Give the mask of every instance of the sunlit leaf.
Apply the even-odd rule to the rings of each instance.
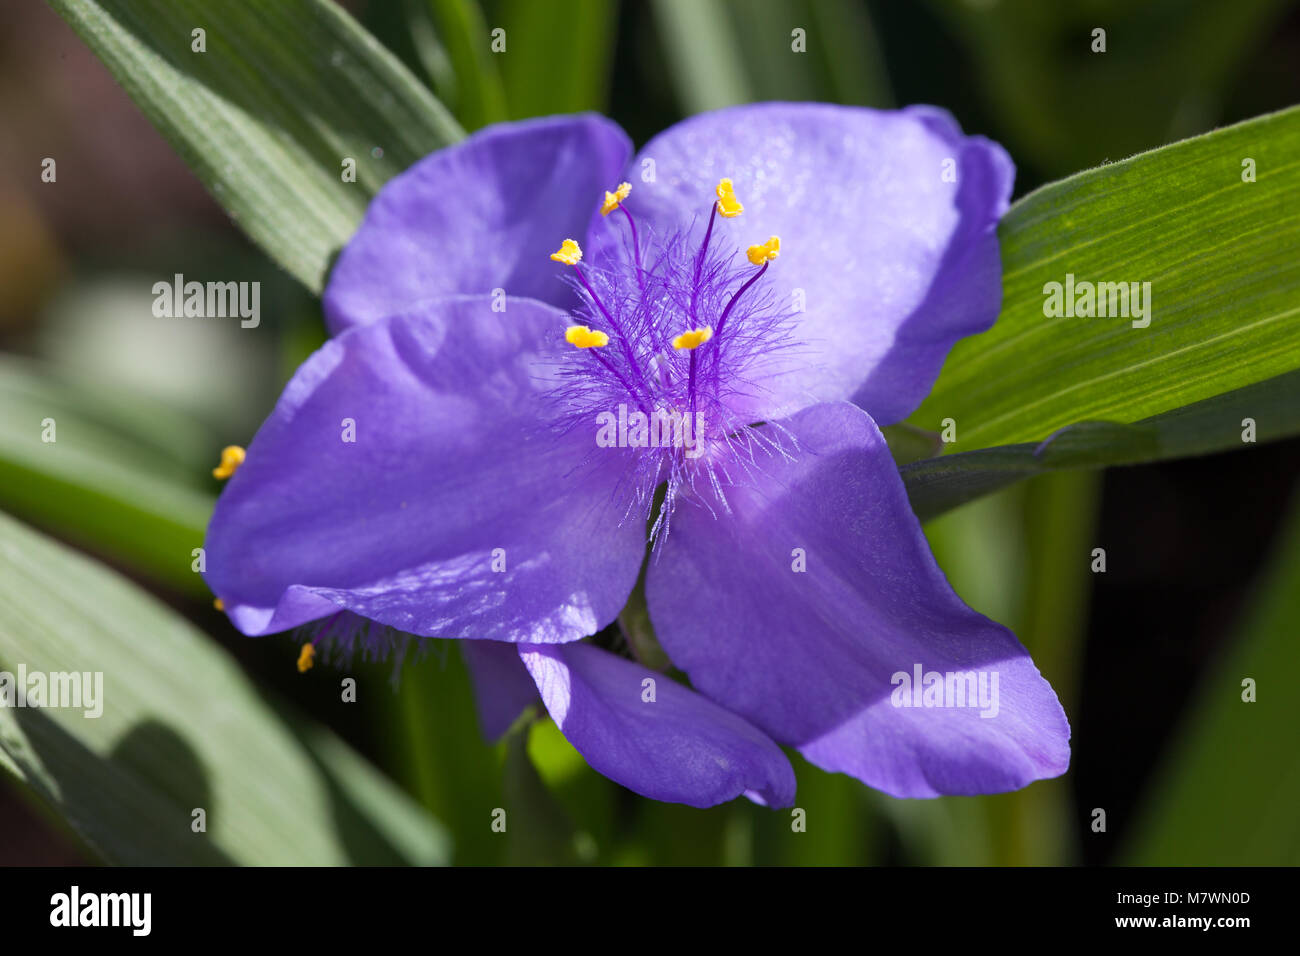
[[[1281,375],[1300,363],[1300,110],[1293,108],[1082,173],[1038,190],[1016,203],[1001,224],[1004,305],[992,330],[957,343],[931,393],[910,422],[934,431],[946,417],[956,422],[956,451],[1043,440],[1065,426],[1093,420],[1129,424]],[[1069,274],[1077,282],[1150,283],[1149,326],[1133,327],[1141,318],[1049,317],[1045,313],[1047,283],[1065,283]],[[1253,160],[1255,181],[1244,181],[1246,159]]]
[[[192,567],[193,549],[202,546],[205,527],[215,499],[215,482],[208,480],[216,441],[202,426],[168,409],[121,392],[59,377],[38,363],[12,356],[0,356],[0,505],[82,544],[126,561],[160,581],[194,594],[207,595],[207,588]]]
[[[464,133],[438,101],[401,63],[331,0],[277,0],[273,3],[250,3],[245,0],[50,0],[196,173],[215,198],[267,253],[312,290],[319,291],[334,254],[352,234],[370,197],[390,178],[429,152],[460,139]],[[344,181],[349,162],[355,165],[355,181]]]

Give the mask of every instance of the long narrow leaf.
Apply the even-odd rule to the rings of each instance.
[[[312,290],[319,292],[334,254],[354,231],[368,200],[385,181],[425,154],[462,138],[462,130],[431,93],[337,4],[324,0],[50,0],[53,7],[70,23],[225,208],[269,255]],[[345,181],[349,161],[355,164],[355,181]]]
[[[1032,475],[1060,469],[1128,465],[1250,447],[1258,443],[1300,434],[1300,370],[1130,424],[1111,422],[1087,422],[1064,428],[1044,442],[1002,446],[911,462],[900,469],[914,510],[923,520]]]
[[[84,840],[108,861],[123,864],[249,864],[438,863],[448,858],[447,837],[435,823],[333,735],[292,715],[286,722],[267,705],[229,657],[182,618],[116,575],[0,513],[0,671],[10,674],[12,701],[0,686],[0,763],[57,808]],[[53,674],[77,673],[88,690],[102,674],[102,691],[72,707],[52,707]],[[46,697],[29,696],[36,673],[46,682]]]
[[[59,377],[38,363],[12,356],[0,356],[0,505],[80,544],[123,560],[161,582],[199,596],[209,593],[198,574],[192,572],[193,549],[201,546],[215,497],[212,479],[205,482],[217,442],[204,428],[171,410],[122,393]]]
[[[1300,106],[1084,172],[1038,190],[1017,203],[1001,224],[1004,306],[992,330],[956,344],[932,393],[910,421],[920,427],[937,431],[946,417],[957,423],[956,451],[1044,439],[1065,425],[1098,420],[1132,423],[1277,376],[1300,366]],[[1049,317],[1049,283],[1149,283],[1148,316],[1117,317]]]

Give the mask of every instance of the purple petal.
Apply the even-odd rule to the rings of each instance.
[[[697,221],[696,232],[702,231],[719,178],[731,177],[745,212],[738,218],[715,223],[714,239],[740,250],[778,234],[782,249],[763,280],[788,311],[799,309],[796,289],[807,305],[793,329],[799,347],[771,382],[770,420],[816,402],[851,399],[884,425],[905,418],[927,394],[954,340],[990,328],[1000,309],[1001,281],[996,225],[1007,207],[1015,169],[1001,146],[979,137],[965,137],[946,112],[923,106],[892,112],[821,104],[769,103],[721,110],[687,119],[650,141],[633,162],[633,174],[653,158],[657,180],[646,184],[636,177],[628,208],[660,233]],[[943,181],[948,161],[956,182]]]
[[[545,360],[564,334],[564,314],[530,300],[509,300],[506,312],[493,312],[488,298],[464,297],[355,328],[326,344],[298,370],[217,504],[207,539],[208,582],[237,627],[249,635],[280,631],[346,608],[374,621],[422,636],[544,642],[576,640],[613,621],[633,586],[645,551],[642,520],[626,519],[613,491],[626,465],[618,455],[591,455],[591,435],[574,432],[559,438],[545,419]],[[352,422],[356,441],[343,440]]]
[[[899,797],[1001,792],[1065,772],[1069,759],[1069,726],[1054,693],[1012,633],[962,604],[933,560],[882,436],[868,416],[851,404],[809,407],[784,424],[801,446],[794,460],[763,460],[755,486],[729,490],[730,513],[712,517],[705,508],[679,505],[661,555],[648,569],[647,598],[653,624],[665,650],[700,692],[742,716],[824,769],[848,773],[876,788]],[[983,716],[992,707],[894,707],[894,674],[912,675],[918,663],[924,672],[985,672],[989,701],[997,673],[997,713]],[[807,569],[796,570],[801,552]]]
[[[521,645],[519,652],[556,724],[592,768],[620,784],[651,799],[707,808],[743,794],[767,806],[789,806],[794,798],[795,780],[792,768],[779,747],[750,724],[667,677],[586,643],[563,645]],[[646,701],[646,679],[653,680],[654,701]]]
[[[529,297],[567,307],[573,295],[560,278],[562,267],[548,258],[566,236],[581,239],[605,189],[613,188],[630,152],[630,141],[616,124],[592,114],[492,125],[458,144],[433,153],[384,186],[371,203],[360,227],[339,256],[323,298],[326,320],[334,333],[451,293],[488,293],[500,287],[510,296]]]
[[[519,656],[518,645],[497,641],[476,640],[459,642],[474,688],[481,732],[486,739],[495,740],[504,734],[527,706],[538,698],[537,688]]]

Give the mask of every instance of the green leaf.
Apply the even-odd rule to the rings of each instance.
[[[1292,108],[1099,168],[1044,187],[1017,202],[1001,224],[1004,301],[1001,314],[991,331],[958,342],[930,396],[910,421],[920,427],[938,431],[943,418],[956,420],[958,451],[1044,439],[1066,425],[1099,420],[1130,424],[1294,370],[1300,360],[1295,344],[1300,330],[1300,141],[1300,108]],[[1050,318],[1044,315],[1045,283],[1066,281],[1067,272],[1082,282],[1151,282],[1150,326],[1137,329],[1125,318]],[[1256,162],[1256,182],[1242,181],[1245,157]]]
[[[499,19],[488,26],[505,28],[506,52],[495,56],[500,62],[510,116],[517,119],[556,113],[567,113],[605,109],[609,70],[615,45],[616,9],[611,0],[567,0],[559,11],[554,5],[528,0],[504,0],[498,6]]]
[[[1089,421],[1064,428],[1038,444],[1008,445],[909,462],[900,468],[911,506],[923,522],[968,501],[1041,472],[1153,462],[1251,447],[1250,434],[1255,442],[1273,441],[1300,434],[1300,371],[1295,371],[1127,425],[1108,421]]]
[[[564,809],[540,776],[529,753],[529,742],[532,731],[531,723],[513,728],[504,741],[505,756],[503,774],[503,807],[507,812],[509,842],[508,861],[510,865],[525,866],[574,864],[579,860],[575,828]]]
[[[82,544],[122,560],[169,585],[198,596],[209,593],[200,576],[191,570],[193,548],[200,547],[215,498],[215,483],[208,478],[219,443],[208,430],[163,406],[84,382],[57,377],[37,362],[0,354],[0,505]]]
[[[125,865],[439,863],[448,857],[447,835],[391,784],[330,733],[291,714],[278,716],[225,653],[186,621],[115,574],[0,514],[0,671],[102,673],[102,716],[85,717],[85,708],[0,707],[0,765],[35,790],[107,861]],[[205,810],[206,832],[193,832],[194,809]]]
[[[944,450],[941,435],[910,426],[906,422],[901,424],[883,427],[881,431],[886,440],[896,464],[900,466],[939,455]]]
[[[725,7],[741,53],[755,100],[816,100],[879,107],[890,106],[892,98],[875,32],[865,5],[851,0],[727,0]]]
[[[456,640],[426,642],[427,657],[418,665],[404,669],[396,696],[385,695],[390,705],[382,728],[383,738],[388,748],[387,763],[396,766],[398,777],[429,812],[457,835],[453,864],[494,865],[504,861],[508,840],[492,830],[492,810],[503,806],[500,766],[495,748],[482,737],[475,711],[475,692]]]
[[[523,717],[527,727],[516,726],[515,732],[527,732],[527,756],[539,779],[560,809],[564,820],[572,821],[571,840],[565,849],[566,858],[575,858],[583,864],[610,862],[610,855],[617,843],[635,838],[627,821],[618,820],[616,807],[627,791],[592,769],[539,705],[534,705],[533,714],[542,714],[541,719]]]
[[[425,24],[441,41],[455,79],[454,109],[460,122],[469,130],[507,119],[505,92],[490,45],[490,31],[477,4],[471,0],[407,0],[418,11],[411,21],[418,41],[423,30],[416,24]]]
[[[1036,474],[1061,469],[1136,464],[1252,447],[1245,439],[1252,427],[1255,442],[1264,442],[1300,434],[1300,369],[1283,375],[1130,424],[1111,422],[1085,422],[1062,429],[1043,442],[996,447],[906,463],[900,469],[914,512],[924,521],[970,500]]]
[[[791,761],[797,777],[797,798],[795,808],[778,810],[756,808],[757,824],[755,863],[761,865],[802,866],[859,866],[883,862],[873,852],[880,841],[882,822],[874,809],[872,792],[858,780],[845,774],[829,773],[809,763],[799,755],[790,753]]]
[[[695,113],[752,101],[754,97],[747,78],[740,46],[732,28],[725,5],[718,0],[655,0],[654,9],[662,38],[661,47],[671,67],[669,78],[677,90],[678,99],[687,113]]]
[[[988,99],[988,110],[1009,133],[1005,144],[1021,162],[1033,161],[1051,175],[1133,153],[1150,145],[1153,132],[1178,139],[1213,125],[1242,62],[1259,47],[1286,10],[1284,0],[1145,0],[1091,0],[1087,3],[1044,3],[1039,0],[1002,0],[998,3],[973,3],[960,0],[931,0],[930,6],[952,26],[976,63],[965,71]],[[1105,30],[1106,52],[1093,52],[1098,27]]]
[[[1300,658],[1294,645],[1300,626],[1300,509],[1294,509],[1280,534],[1278,550],[1261,586],[1247,606],[1246,620],[1222,657],[1209,663],[1190,705],[1188,717],[1156,775],[1155,782],[1132,827],[1130,841],[1120,860],[1129,865],[1195,866],[1300,865],[1300,750],[1296,748],[1295,730],[1300,724]],[[1256,683],[1256,701],[1243,701],[1243,681],[1248,677]]]
[[[314,292],[320,290],[333,255],[352,234],[370,198],[385,181],[428,153],[462,138],[463,132],[432,94],[339,6],[329,0],[277,0],[273,3],[251,3],[246,0],[50,0],[196,173],[212,194],[267,253]],[[192,30],[205,30],[206,52],[194,52]],[[343,182],[344,160],[356,160],[356,182]]]
[[[1079,554],[1086,554],[1094,535],[1099,486],[1098,475],[1084,472],[1065,472],[1046,476],[990,496],[929,523],[924,530],[937,559],[957,594],[972,608],[1010,627],[1030,652],[1037,667],[1053,687],[1068,717],[1075,719],[1092,574]],[[988,865],[1058,865],[1071,862],[1078,849],[1068,822],[1072,811],[1071,782],[1067,776],[1037,782],[1019,791],[973,798],[942,798],[935,803],[959,802],[963,807],[962,825],[970,834],[981,832]]]
[[[890,106],[892,97],[872,23],[864,7],[848,0],[656,0],[655,9],[665,55],[672,67],[669,77],[685,112],[692,113],[761,100],[826,100],[853,105]]]

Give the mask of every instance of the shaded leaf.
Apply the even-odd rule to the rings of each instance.
[[[498,6],[497,18],[487,26],[505,29],[506,53],[493,58],[499,62],[510,116],[516,119],[559,113],[569,113],[605,109],[608,74],[615,44],[616,9],[611,0],[569,0],[560,7],[528,0],[504,0]]]
[[[1252,429],[1257,443],[1300,434],[1300,370],[1283,375],[1130,424],[1111,422],[1086,422],[1061,429],[1045,441],[983,449],[910,462],[900,468],[914,511],[924,521],[970,500],[1036,474],[1057,469],[1136,464],[1252,447],[1243,437]]]
[[[1132,836],[1119,862],[1140,865],[1251,866],[1300,864],[1300,749],[1296,748],[1295,729],[1300,726],[1300,656],[1296,652],[1296,636],[1300,629],[1300,509],[1293,509],[1280,537],[1274,560],[1246,610],[1246,619],[1225,654],[1208,664],[1183,725],[1130,832]],[[1255,681],[1255,702],[1243,701],[1243,680]]]
[[[0,671],[102,673],[101,716],[92,717],[82,708],[1,707],[0,765],[36,791],[108,862],[130,865],[186,865],[199,864],[308,865],[443,862],[450,853],[446,834],[408,799],[333,735],[292,715],[280,718],[225,653],[181,617],[116,575],[0,513]],[[206,832],[193,832],[194,810],[204,810]]]

